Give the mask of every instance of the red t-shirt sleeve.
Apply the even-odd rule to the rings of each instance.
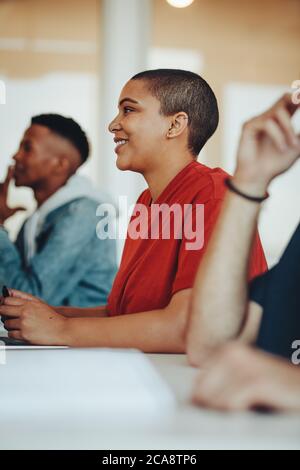
[[[202,223],[201,229],[204,236],[203,241],[203,245],[200,249],[192,250],[187,250],[187,244],[191,242],[184,236],[183,236],[178,259],[178,267],[172,290],[172,295],[180,290],[193,287],[194,282],[198,267],[206,250],[206,248],[219,214],[223,200],[221,199],[212,199],[204,204],[204,224]],[[193,205],[192,218],[194,227],[196,227],[196,207]]]

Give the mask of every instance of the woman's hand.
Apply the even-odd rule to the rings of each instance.
[[[66,326],[68,319],[58,313],[45,303],[31,295],[18,291],[10,289],[10,297],[2,298],[2,303],[0,306],[0,314],[3,318],[4,325],[8,333],[9,338],[25,341],[31,344],[48,345],[66,345]]]

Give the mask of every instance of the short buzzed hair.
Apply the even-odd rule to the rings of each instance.
[[[131,80],[144,80],[147,84],[150,93],[160,101],[161,107],[160,111],[163,115],[168,116],[180,112],[185,112],[188,116],[188,126],[189,130],[188,147],[192,154],[196,157],[207,141],[213,134],[217,128],[219,120],[219,114],[217,100],[213,91],[206,81],[196,73],[177,69],[158,69],[145,71],[134,75]]]
[[[82,164],[86,161],[89,155],[90,150],[90,146],[86,135],[78,123],[71,118],[67,117],[57,114],[43,114],[36,116],[32,117],[31,121],[31,125],[40,125],[46,127],[55,133],[63,137],[69,141],[79,152]]]

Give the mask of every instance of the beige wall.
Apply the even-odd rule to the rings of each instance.
[[[249,84],[281,85],[289,87],[292,82],[300,77],[300,0],[195,0],[191,7],[184,9],[175,9],[168,5],[165,0],[153,0],[152,46],[156,48],[185,48],[199,51],[203,59],[203,68],[200,72],[214,88],[220,104],[221,118],[219,129],[206,147],[205,162],[212,166],[224,164],[224,114],[225,110],[224,95],[226,85],[236,81]],[[66,80],[66,71],[91,77],[95,87],[85,87],[86,94],[82,96],[82,101],[89,104],[84,112],[88,132],[96,149],[89,163],[91,169],[89,174],[97,179],[99,175],[98,162],[101,151],[100,137],[105,129],[100,127],[101,111],[99,88],[95,90],[101,79],[101,53],[103,46],[101,39],[102,0],[0,0],[0,75],[17,82],[26,89],[29,80],[34,88],[41,78],[55,71]],[[277,258],[297,221],[298,207],[291,204],[300,194],[291,197],[289,189],[299,186],[291,179],[283,176],[282,185],[270,200],[272,207],[265,211],[266,226],[273,227],[270,234],[266,229],[266,244],[273,260]],[[2,129],[7,145],[1,146],[0,172],[4,175],[3,155],[11,155],[10,142],[17,142],[23,130],[23,115],[36,112],[29,97],[28,108],[14,98],[7,102],[11,106],[10,119],[2,114]],[[72,114],[77,113],[81,123],[81,109],[76,100],[77,88],[72,99]],[[22,204],[25,200],[21,189],[11,193],[22,200],[12,200],[13,204]],[[11,229],[16,232],[17,223],[13,220]],[[244,109],[249,111],[248,94]],[[233,128],[230,123],[230,132],[226,131],[226,138]],[[287,214],[296,214],[293,220]],[[233,109],[231,100],[228,108]],[[38,91],[36,101],[40,101]],[[23,113],[15,113],[19,108]]]
[[[300,79],[300,0],[195,0],[191,6],[185,9],[177,9],[169,6],[165,0],[154,0],[154,11],[153,42],[156,47],[175,47],[198,49],[204,58],[204,67],[202,74],[213,87],[218,97],[221,111],[221,126],[208,146],[209,158],[212,164],[220,164],[222,128],[222,99],[224,87],[228,82],[238,81],[250,83],[290,85],[294,79]]]
[[[224,87],[228,82],[238,81],[256,83],[289,85],[293,80],[300,78],[300,0],[253,0],[248,2],[239,0],[195,0],[193,5],[185,9],[178,9],[170,7],[165,0],[153,0],[153,24],[152,43],[154,47],[189,48],[198,50],[204,58],[203,75],[213,87],[218,97],[221,110],[221,126],[207,148],[210,164],[221,164],[222,118],[222,100]],[[0,74],[16,77],[31,77],[54,71],[73,71],[97,73],[101,74],[100,66],[101,48],[101,0],[1,0],[0,5]],[[3,39],[26,39],[23,50],[4,49]],[[67,47],[72,47],[72,41],[74,48],[71,54],[59,50],[61,44]],[[50,47],[58,50],[46,53],[44,40],[50,40]],[[74,41],[78,41],[80,51],[76,52]],[[52,41],[63,41],[56,44]],[[12,43],[8,42],[11,49]]]
[[[13,77],[29,77],[56,71],[62,71],[98,72],[101,50],[100,31],[101,13],[101,1],[95,0],[0,0],[0,40],[4,38],[9,40],[7,43],[9,48],[13,47],[11,39],[26,39],[22,50],[4,49],[3,43],[0,42],[0,72]],[[59,50],[61,46],[67,48],[72,46],[73,41],[74,51],[70,53]],[[79,41],[77,54],[75,42]],[[50,44],[50,53],[46,51]]]

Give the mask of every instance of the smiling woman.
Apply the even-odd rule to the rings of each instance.
[[[197,162],[197,155],[206,142],[211,137],[218,125],[218,105],[214,94],[207,82],[198,75],[184,70],[162,69],[140,73],[127,82],[120,94],[118,114],[109,127],[116,143],[117,165],[119,169],[139,172],[146,180],[148,187],[140,196],[136,204],[137,210],[141,205],[147,209],[147,230],[152,235],[157,216],[150,208],[152,201],[160,206],[172,208],[177,205],[183,215],[185,207],[191,205],[190,217],[185,220],[183,237],[177,237],[174,233],[165,239],[158,229],[158,237],[131,237],[129,229],[120,266],[106,305],[92,309],[58,308],[56,313],[53,308],[26,294],[12,290],[12,298],[6,299],[0,309],[0,313],[13,317],[5,322],[9,328],[11,337],[35,343],[76,346],[127,347],[140,349],[146,352],[185,352],[185,333],[191,290],[198,265],[201,261],[220,210],[225,191],[224,180],[227,175],[220,168],[212,169]],[[190,248],[190,237],[197,222],[197,206],[204,205],[204,223],[203,242]],[[266,269],[262,248],[258,237],[253,249],[253,256],[249,276],[253,277]],[[100,318],[87,318],[92,315]]]

